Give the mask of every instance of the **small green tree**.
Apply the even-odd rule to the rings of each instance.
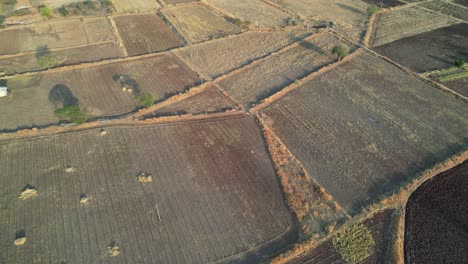
[[[39,11],[42,17],[43,16],[48,17],[48,18],[52,16],[52,12],[48,7],[44,6],[40,6],[39,9]]]
[[[454,65],[459,68],[463,68],[465,63],[463,59],[462,58],[458,58],[454,61]]]
[[[335,54],[339,57],[339,61],[340,60],[349,54],[349,47],[343,44],[339,44],[333,48],[332,53]]]
[[[367,9],[367,13],[369,17],[378,12],[381,9],[376,5],[370,5]]]
[[[80,124],[85,122],[87,118],[85,113],[82,112],[78,106],[65,106],[61,108],[56,110],[55,113],[56,116],[61,119],[68,120],[74,123]]]
[[[141,105],[145,107],[149,107],[153,105],[155,100],[153,96],[148,94],[143,94],[135,96],[135,100]]]
[[[52,55],[48,54],[40,56],[38,62],[40,67],[45,69],[49,69],[57,65],[55,58]]]

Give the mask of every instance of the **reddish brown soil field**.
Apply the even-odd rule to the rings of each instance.
[[[417,190],[413,193],[408,202],[406,212],[405,263],[468,263],[468,162],[465,161],[463,164],[437,176],[425,183]]]
[[[454,60],[458,57],[464,58],[468,62],[468,24],[462,23],[461,24],[453,25],[399,40],[393,42],[388,44],[373,48],[377,52],[414,71],[422,73],[427,71],[436,70],[453,66]]]
[[[295,235],[292,218],[286,206],[260,130],[252,117],[241,115],[233,115],[222,119],[130,127],[108,127],[104,136],[99,129],[25,139],[0,142],[0,249],[0,259],[4,263],[205,263],[259,262],[261,256],[291,242]],[[33,185],[38,191],[37,196],[24,200],[17,199],[25,184]],[[14,246],[15,234],[23,229],[28,241],[22,246]],[[115,257],[109,257],[107,247],[111,241],[115,241],[121,253]],[[137,182],[137,176],[141,171],[152,175],[152,182]],[[90,204],[79,204],[82,193],[90,197]],[[72,166],[73,170],[66,171],[67,166]]]
[[[211,85],[202,91],[189,97],[165,107],[161,108],[154,112],[151,116],[166,116],[170,115],[191,114],[212,113],[235,109],[237,108],[236,104],[230,99],[224,95],[219,89],[212,85]]]
[[[387,263],[387,250],[389,246],[389,240],[391,229],[391,223],[393,210],[387,210],[380,212],[362,222],[370,230],[375,242],[374,254],[359,263],[363,264]],[[331,264],[346,263],[335,249],[331,240],[327,240],[304,255],[289,262],[289,264]]]
[[[147,14],[143,15],[131,15],[114,17],[115,23],[129,55],[136,55],[165,50],[181,46],[183,45],[183,41],[179,39],[169,26],[158,16],[154,14]]]
[[[58,86],[69,91],[69,95],[75,97],[84,112],[90,117],[116,115],[131,112],[137,108],[137,104],[132,93],[122,91],[119,82],[114,80],[114,76],[125,75],[134,80],[136,88],[141,93],[151,94],[158,101],[197,85],[200,81],[197,74],[190,69],[172,54],[164,54],[140,59],[104,64],[83,68],[45,72],[27,78],[23,76],[8,80],[8,87],[13,90],[7,98],[2,98],[0,122],[0,130],[45,125],[58,122],[54,114],[55,106],[50,99],[53,89]]]
[[[405,73],[393,65],[363,51],[355,57],[309,81],[283,98],[266,107],[260,113],[271,125],[272,129],[298,159],[309,174],[334,197],[337,202],[351,214],[358,212],[362,206],[376,201],[383,196],[391,193],[423,171],[459,152],[467,147],[468,109],[465,102],[424,82],[414,76]]]

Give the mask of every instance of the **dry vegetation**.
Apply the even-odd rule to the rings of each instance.
[[[421,4],[421,6],[452,16],[465,21],[466,22],[468,22],[468,8],[464,8],[457,5],[455,5],[447,1],[437,0],[433,0],[435,1],[426,2]]]
[[[156,0],[112,0],[117,11],[123,13],[141,11],[145,11],[154,10],[160,7],[160,6]]]
[[[183,6],[178,6],[169,8],[162,11],[167,18],[189,42],[196,43],[233,34],[240,33],[240,28],[231,23],[204,7],[199,5],[185,5]]]

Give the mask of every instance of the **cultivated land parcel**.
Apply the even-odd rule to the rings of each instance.
[[[468,5],[465,0],[335,0],[199,0],[62,0],[58,1],[0,0],[0,263],[400,263],[429,263],[433,260],[465,263],[468,231],[463,223],[468,199],[463,196],[468,155]]]

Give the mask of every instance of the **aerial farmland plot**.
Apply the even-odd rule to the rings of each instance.
[[[468,126],[466,103],[402,71],[393,65],[367,53],[359,51],[353,58],[307,82],[281,99],[261,110],[260,115],[303,165],[309,174],[346,210],[351,214],[359,212],[362,207],[397,189],[430,166],[455,154],[467,147],[466,133]]]
[[[115,7],[119,13],[130,13],[134,12],[143,11],[155,10],[160,7],[160,6],[156,0],[113,0],[112,2],[113,2]]]
[[[330,34],[323,33],[314,35],[304,40],[299,42],[292,47],[284,51],[269,57],[262,61],[233,74],[220,81],[219,84],[224,90],[246,105],[251,105],[257,103],[297,80],[337,60],[336,56],[332,54],[332,49],[337,45],[342,43],[337,38]]]
[[[116,115],[130,112],[136,109],[137,103],[133,97],[137,94],[151,94],[155,100],[161,100],[196,85],[200,82],[198,75],[170,53],[141,59],[105,64],[99,64],[93,67],[45,72],[30,76],[21,76],[8,79],[8,85],[12,91],[10,97],[5,98],[0,106],[5,115],[0,118],[1,130],[50,124],[58,121],[53,112],[57,107],[51,99],[55,91],[65,90],[67,97],[73,98],[89,117]],[[121,85],[116,77],[127,76],[129,80],[133,80],[132,84],[134,93],[123,91]],[[15,115],[16,119],[6,118],[11,115]]]
[[[406,221],[405,260],[420,263],[440,262],[451,263],[467,263],[468,257],[466,253],[468,249],[468,235],[466,231],[466,224],[468,221],[468,207],[466,191],[468,187],[468,161],[429,180],[417,189],[410,197],[406,210]]]
[[[454,61],[458,58],[468,60],[468,24],[461,23],[441,28],[402,39],[383,45],[372,48],[377,52],[406,67],[416,72],[421,73],[429,71],[438,70],[453,66]]]
[[[0,258],[8,263],[96,263],[204,263],[258,262],[265,253],[291,242],[295,237],[292,219],[277,182],[275,171],[263,142],[260,130],[252,117],[236,114],[227,118],[155,125],[104,128],[107,133],[103,137],[102,130],[98,128],[69,133],[0,142],[0,184],[2,204],[0,218]],[[18,199],[18,195],[27,183],[36,189],[36,195],[26,200]],[[18,232],[27,238],[27,243],[18,248],[13,243]],[[142,171],[152,180],[140,182],[138,176]],[[108,253],[108,244],[116,245],[117,255]],[[89,199],[80,203],[84,195]]]
[[[468,22],[468,8],[464,8],[457,5],[452,4],[451,2],[438,0],[434,0],[434,1],[422,3],[421,6],[449,15],[465,21],[466,22]]]
[[[195,2],[199,2],[199,0],[160,0],[163,1],[165,4],[170,5],[175,5],[179,4]]]
[[[141,15],[132,15],[118,16],[113,18],[129,55],[136,55],[165,50],[181,46],[184,44],[183,42],[160,17],[155,14],[145,14]]]
[[[397,40],[416,35],[433,30],[454,24],[459,23],[459,20],[444,14],[426,9],[418,6],[410,6],[391,11],[388,11],[377,14],[374,23],[370,43],[371,46],[380,46]]]
[[[185,47],[176,51],[175,54],[185,62],[193,69],[211,78],[215,78],[221,75],[247,64],[252,61],[266,56],[306,37],[312,33],[305,31],[281,31],[279,32],[248,32],[188,47]]]
[[[241,29],[223,18],[212,12],[208,9],[200,5],[185,5],[183,6],[178,6],[167,8],[162,11],[167,18],[188,41],[192,43],[196,43],[232,34],[240,33]]]
[[[205,0],[206,3],[218,9],[232,17],[238,18],[244,21],[247,21],[254,25],[258,27],[280,27],[284,25],[287,19],[290,15],[279,9],[278,9],[259,0],[239,0],[235,1],[215,0]]]

